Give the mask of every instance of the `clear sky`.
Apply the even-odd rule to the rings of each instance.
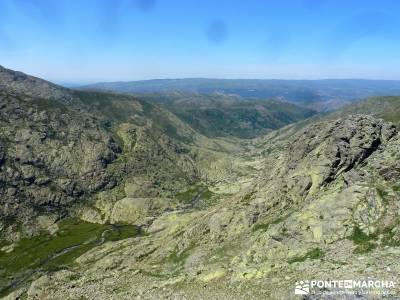
[[[208,77],[219,78],[359,78],[400,79],[400,1],[396,0],[96,0],[0,0],[0,65],[59,82],[85,83],[99,81],[132,80],[156,78]]]

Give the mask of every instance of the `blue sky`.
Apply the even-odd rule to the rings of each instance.
[[[400,1],[394,0],[245,0],[36,0],[0,0],[0,64],[6,67],[19,70],[57,82],[85,83],[99,81],[132,80],[156,78],[207,77],[220,78],[359,78],[400,79]]]

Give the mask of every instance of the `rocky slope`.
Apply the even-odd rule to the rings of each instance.
[[[105,131],[100,129],[95,119],[88,115],[59,102],[0,91],[0,115],[1,167],[0,178],[1,185],[0,194],[1,204],[0,209],[2,234],[20,224],[28,223],[26,229],[31,228],[30,222],[41,212],[54,212],[65,213],[65,209],[74,202],[78,202],[95,192],[113,187],[117,184],[115,176],[107,171],[107,166],[116,159],[121,152],[120,148],[115,142]]]
[[[69,90],[66,89],[49,82],[36,77],[30,76],[21,72],[11,70],[0,66],[0,88],[3,92],[16,93],[33,97],[40,98],[48,100],[53,100],[64,103],[68,103],[72,101],[72,96]]]
[[[200,172],[182,144],[176,137],[181,134],[181,139],[193,137],[193,131],[188,126],[184,127],[174,115],[153,105],[129,97],[129,104],[122,96],[105,94],[81,93],[65,89],[39,79],[17,72],[1,68],[0,103],[0,217],[0,236],[11,241],[20,237],[13,233],[33,234],[40,229],[35,219],[42,214],[54,221],[67,215],[73,215],[82,207],[94,202],[106,192],[110,203],[124,197],[156,197],[166,199],[189,188],[200,180]],[[118,106],[113,112],[118,114],[128,110],[128,118],[119,118],[96,109],[93,102],[97,99],[115,100]],[[211,143],[211,148],[220,145]],[[166,126],[172,133],[165,131]]]
[[[26,290],[22,289],[13,294],[26,293],[29,299],[72,299],[89,296],[98,299],[226,299],[294,299],[293,288],[296,281],[315,278],[322,279],[375,279],[396,280],[400,270],[397,257],[400,253],[399,202],[399,169],[400,137],[394,125],[363,115],[354,115],[341,119],[317,122],[288,136],[284,132],[271,134],[255,144],[252,152],[247,152],[248,157],[263,156],[263,167],[251,185],[207,208],[168,213],[153,220],[146,228],[147,235],[100,246],[79,257],[71,268],[41,277]]]

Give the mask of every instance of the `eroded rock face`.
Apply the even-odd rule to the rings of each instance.
[[[153,197],[169,197],[173,196],[173,191],[181,190],[198,180],[198,170],[193,160],[187,155],[180,152],[180,148],[173,140],[169,138],[160,131],[148,126],[139,127],[131,124],[123,123],[118,127],[117,134],[123,141],[124,149],[124,153],[123,157],[124,161],[123,169],[116,172],[121,172],[125,178],[124,191],[127,197],[136,198]]]
[[[238,271],[255,269],[252,276],[261,278],[271,271],[271,261],[276,266],[280,263],[302,262],[313,255],[317,257],[343,240],[356,241],[352,250],[356,253],[369,250],[381,244],[387,231],[397,224],[399,216],[400,195],[392,180],[396,177],[395,171],[385,178],[382,174],[382,170],[396,170],[396,150],[399,144],[398,134],[394,125],[367,116],[357,115],[331,122],[323,122],[312,125],[299,132],[283,144],[283,150],[277,153],[273,162],[267,162],[270,167],[254,186],[253,191],[248,193],[250,199],[247,214],[252,222],[256,220],[253,228],[255,232],[251,235],[248,252],[238,255],[235,259]],[[357,241],[357,235],[362,235],[367,242]]]
[[[32,101],[20,96],[0,93],[0,101],[2,108],[0,112],[0,196],[1,200],[0,215],[9,222],[15,219],[22,223],[35,217],[38,207],[45,212],[60,212],[68,208],[71,203],[76,202],[102,189],[110,188],[116,185],[117,181],[114,175],[107,172],[107,166],[117,158],[121,150],[105,131],[99,128],[99,124],[95,120],[68,107],[43,100],[44,102]]]
[[[290,143],[286,170],[289,171],[304,167],[305,162],[309,168],[312,164],[317,167],[321,182],[319,184],[327,183],[342,173],[350,170],[362,162],[378,149],[379,146],[386,143],[397,133],[395,125],[386,123],[382,120],[377,120],[371,117],[363,115],[354,115],[345,119],[341,119],[328,123],[324,122],[310,126],[296,135]]]
[[[257,192],[251,198],[260,200],[254,202],[260,209],[259,215],[272,208],[284,211],[288,208],[316,197],[315,195],[330,185],[338,184],[345,185],[358,175],[351,171],[361,165],[373,154],[383,148],[397,133],[395,126],[365,115],[354,115],[347,118],[334,121],[316,123],[303,129],[281,145],[285,149],[275,155],[268,163],[265,173],[256,185]]]

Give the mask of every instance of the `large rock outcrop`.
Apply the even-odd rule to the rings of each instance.
[[[117,158],[122,151],[112,138],[101,128],[96,120],[85,114],[51,100],[32,101],[28,96],[14,95],[0,91],[0,154],[1,158],[0,171],[0,214],[5,225],[12,225],[16,220],[19,224],[32,219],[39,213],[63,213],[75,203],[102,189],[109,189],[117,184],[116,176],[107,172],[107,166]]]

